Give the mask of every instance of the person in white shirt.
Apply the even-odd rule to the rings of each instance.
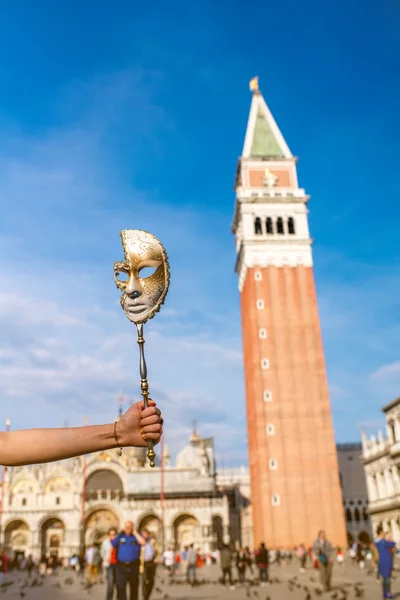
[[[111,543],[111,541],[115,539],[117,532],[116,528],[110,528],[108,532],[108,537],[102,543],[100,552],[102,560],[102,565],[106,575],[107,584],[106,595],[106,600],[113,600],[114,589],[116,586],[116,553]]]
[[[143,563],[142,586],[142,592],[143,600],[150,600],[150,596],[154,586],[157,565],[156,560],[156,551],[154,538],[148,530],[144,529],[141,533],[142,537],[145,539],[145,543],[143,547]]]
[[[188,551],[187,560],[187,573],[186,575],[187,579],[187,583],[191,586],[195,585],[196,579],[197,554],[193,544],[191,544]]]
[[[87,573],[88,583],[97,583],[98,579],[98,573],[99,559],[100,557],[98,548],[93,545],[88,548],[85,556],[87,567]]]
[[[171,576],[173,574],[174,558],[174,552],[172,546],[169,546],[168,550],[165,550],[163,554],[163,558],[164,566],[168,571]]]

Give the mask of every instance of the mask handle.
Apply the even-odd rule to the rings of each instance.
[[[147,377],[147,367],[144,352],[144,347],[145,341],[143,335],[143,323],[141,324],[137,324],[138,339],[137,342],[139,346],[140,352],[140,367],[141,387],[141,391],[144,403],[144,408],[148,408],[149,388]],[[156,454],[154,450],[153,440],[146,440],[148,449],[147,456],[149,460],[151,467],[155,467],[155,460]]]

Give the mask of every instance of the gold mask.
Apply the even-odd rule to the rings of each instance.
[[[123,244],[125,261],[114,262],[114,279],[117,286],[123,293],[121,299],[121,305],[128,319],[135,324],[143,324],[157,313],[164,302],[168,291],[170,279],[168,257],[164,248],[158,239],[153,235],[147,232],[139,230],[123,230],[120,234]],[[154,273],[146,277],[140,274],[147,268],[155,269]],[[123,280],[121,274],[126,274]]]

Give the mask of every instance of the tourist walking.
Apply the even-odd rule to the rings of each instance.
[[[252,554],[250,551],[249,547],[246,547],[244,551],[245,551],[246,556],[247,560],[247,565],[249,569],[251,577],[253,574],[253,559]]]
[[[269,553],[266,547],[264,541],[260,546],[256,552],[256,559],[255,557],[257,567],[259,571],[259,577],[262,588],[268,583]]]
[[[241,548],[240,548],[236,556],[236,565],[238,572],[238,577],[239,583],[243,583],[245,582],[245,578],[246,568],[248,565],[248,560],[245,551]]]
[[[373,571],[375,571],[377,581],[378,580],[380,579],[378,562],[379,564],[379,555],[378,550],[376,544],[372,540],[369,545],[370,552],[371,552],[373,568]]]
[[[3,582],[4,578],[6,575],[8,571],[8,565],[9,561],[8,557],[4,552],[3,548],[1,546],[0,548],[0,586]]]
[[[299,559],[300,567],[300,571],[302,574],[305,570],[306,563],[307,557],[307,551],[304,544],[300,544],[297,550],[297,555]]]
[[[79,574],[81,578],[84,577],[85,570],[86,564],[85,560],[85,556],[82,552],[78,557],[78,560]]]
[[[196,551],[192,543],[189,547],[187,557],[187,571],[186,575],[187,579],[187,583],[191,586],[195,584],[196,580],[197,555]]]
[[[35,567],[35,563],[34,563],[32,555],[29,555],[26,563],[26,567],[28,578],[30,578]]]
[[[135,530],[132,521],[126,521],[124,528],[111,542],[112,546],[117,549],[116,558],[116,580],[119,600],[127,600],[127,587],[129,584],[130,592],[130,600],[138,600],[139,574],[141,546],[145,544],[144,538]]]
[[[157,564],[156,560],[157,552],[155,546],[155,539],[147,529],[144,529],[141,534],[145,541],[143,548],[143,562],[142,585],[142,592],[143,600],[149,600],[154,586]]]
[[[188,561],[187,563],[188,550],[188,546],[184,546],[184,548],[182,552],[181,553],[181,562],[182,572],[186,577],[187,569]]]
[[[87,567],[87,578],[89,584],[97,584],[98,580],[98,567],[100,558],[100,554],[98,548],[92,544],[88,549],[85,556]]]
[[[363,569],[365,565],[365,551],[364,544],[359,540],[357,541],[356,556],[356,560],[358,565],[360,569]]]
[[[113,600],[114,590],[116,587],[116,566],[117,560],[116,555],[117,553],[116,548],[112,547],[112,542],[115,538],[117,534],[117,530],[114,528],[110,528],[108,532],[108,537],[102,543],[100,552],[102,560],[102,565],[106,578],[107,585],[106,588],[106,600]]]
[[[174,551],[172,546],[169,546],[167,550],[164,551],[163,556],[163,563],[164,567],[168,572],[171,577],[174,575],[174,562],[175,556]]]
[[[317,539],[316,539],[312,547],[313,554],[318,563],[320,575],[320,581],[322,586],[325,591],[329,591],[331,588],[331,584],[333,565],[334,546],[326,539],[325,531],[319,530]]]
[[[58,556],[55,554],[51,554],[47,561],[47,571],[48,575],[56,575],[59,564]]]
[[[43,578],[45,577],[47,569],[47,558],[45,554],[44,554],[40,557],[39,566],[39,575]]]
[[[391,581],[393,566],[393,554],[396,545],[390,538],[389,534],[384,534],[383,530],[380,526],[377,531],[378,537],[375,543],[379,556],[378,561],[378,567],[379,573],[382,579],[383,598],[388,599],[393,598],[391,591]]]
[[[220,563],[222,571],[222,584],[226,586],[226,578],[228,577],[229,584],[232,590],[235,588],[232,577],[232,554],[230,548],[225,543],[220,551]]]

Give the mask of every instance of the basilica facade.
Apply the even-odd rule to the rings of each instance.
[[[250,543],[248,516],[250,501],[243,494],[250,496],[247,474],[236,470],[216,471],[213,442],[211,438],[203,439],[194,432],[185,448],[179,452],[173,466],[167,447],[164,448],[164,469],[158,467],[151,469],[146,461],[146,449],[125,448],[121,456],[113,450],[54,463],[5,469],[3,483],[0,543],[12,557],[15,553],[38,556],[57,552],[59,557],[71,556],[91,544],[102,542],[110,526],[120,527],[127,520],[132,520],[138,529],[145,526],[156,534],[161,545],[179,548],[192,543],[203,552],[210,552],[224,542],[242,543],[242,514],[245,530],[246,542]]]

